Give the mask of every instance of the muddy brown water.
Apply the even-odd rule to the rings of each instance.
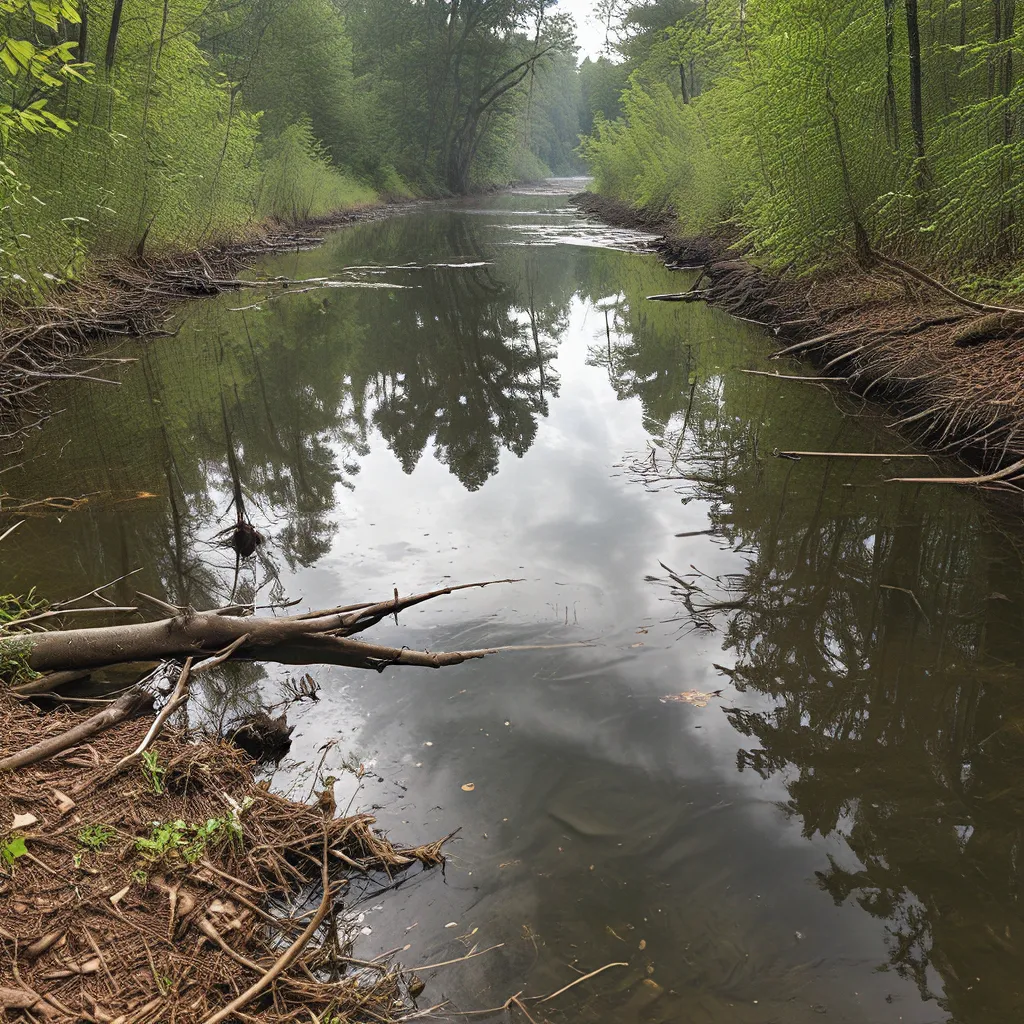
[[[1024,927],[1020,902],[1024,829],[1024,601],[1018,521],[975,496],[947,488],[883,483],[887,476],[934,472],[930,460],[781,460],[772,450],[906,451],[879,415],[817,387],[739,372],[776,367],[764,332],[701,306],[645,302],[645,295],[681,289],[687,281],[637,249],[643,238],[582,221],[565,201],[578,182],[550,186],[429,208],[339,231],[322,248],[267,259],[259,273],[335,279],[333,287],[241,293],[180,308],[177,338],[119,346],[118,387],[74,383],[52,394],[60,413],[32,438],[0,483],[16,499],[89,496],[70,510],[41,509],[0,547],[5,589],[67,597],[141,566],[130,586],[198,607],[240,597],[316,606],[492,577],[523,576],[523,583],[463,593],[416,609],[374,631],[381,641],[435,649],[586,642],[590,645],[508,653],[440,672],[391,668],[380,674],[311,667],[321,699],[293,706],[294,748],[273,778],[280,789],[307,793],[316,767],[340,775],[339,804],[372,809],[397,838],[421,842],[461,827],[447,871],[411,875],[386,894],[377,878],[349,898],[361,957],[397,947],[410,967],[502,945],[478,957],[426,972],[421,1005],[445,1002],[440,1018],[499,1005],[515,992],[542,996],[607,963],[624,962],[530,1012],[540,1021],[691,1022],[695,1024],[1001,1022],[1022,1019]],[[197,718],[280,699],[291,670],[247,665],[207,684]],[[215,540],[232,497],[224,432],[231,431],[250,517],[269,542],[242,570]],[[363,763],[369,772],[358,785],[342,766]]]

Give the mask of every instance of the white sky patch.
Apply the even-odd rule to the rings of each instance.
[[[577,59],[581,62],[588,56],[592,59],[596,59],[603,49],[605,38],[605,25],[594,15],[594,0],[559,0],[555,9],[558,12],[566,12],[571,14],[575,20],[577,31],[577,42],[580,48]]]

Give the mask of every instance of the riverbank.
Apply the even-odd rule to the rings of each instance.
[[[680,237],[671,218],[660,217],[588,191],[572,198],[578,209],[616,226],[643,229],[663,236],[652,246],[669,268],[701,271],[691,290],[672,298],[682,301],[706,301],[734,315],[759,322],[781,342],[776,357],[795,356],[809,359],[817,366],[815,377],[827,377],[856,395],[886,404],[896,415],[893,426],[912,443],[947,457],[957,457],[980,474],[962,482],[1003,491],[1024,492],[1024,359],[1018,341],[1024,330],[1024,312],[976,303],[958,296],[924,273],[897,261],[886,261],[867,271],[851,267],[844,273],[799,278],[766,274],[743,258],[740,239],[727,231],[691,239]]]
[[[60,711],[43,714],[0,690],[0,1017],[107,1022],[212,1022],[228,1019],[283,1021],[316,1014],[316,1019],[393,1021],[408,1011],[423,984],[385,957],[366,962],[352,958],[344,911],[350,881],[341,872],[389,885],[392,876],[418,863],[427,869],[442,862],[440,842],[412,849],[395,846],[374,829],[374,817],[364,814],[335,818],[320,805],[297,802],[272,793],[254,779],[255,764],[237,748],[209,737],[192,741],[178,729],[165,728],[142,758],[124,757],[143,743],[152,723],[149,717],[126,721],[37,763],[4,770],[6,759],[81,725],[89,715]]]
[[[13,437],[43,421],[49,413],[40,393],[53,381],[77,377],[87,380],[102,376],[103,359],[92,358],[86,351],[96,339],[118,337],[152,337],[173,334],[166,326],[171,307],[180,300],[213,295],[251,285],[236,275],[259,256],[320,245],[327,233],[350,224],[380,219],[416,206],[424,200],[386,200],[338,211],[297,224],[266,220],[237,239],[196,250],[133,258],[95,258],[80,279],[60,290],[40,306],[12,305],[0,312],[0,437]]]

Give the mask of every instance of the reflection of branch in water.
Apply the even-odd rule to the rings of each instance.
[[[251,557],[263,542],[263,536],[253,525],[246,513],[238,463],[228,419],[226,404],[222,392],[221,401],[229,472],[232,484],[232,506],[235,513],[235,523],[216,535],[234,550],[238,560]],[[236,586],[237,584],[238,563],[236,560]]]
[[[699,631],[712,632],[716,629],[715,616],[722,612],[738,610],[749,606],[752,599],[750,594],[745,593],[746,574],[726,574],[716,577],[709,576],[691,565],[692,572],[683,576],[671,569],[663,563],[659,563],[668,575],[664,578],[645,576],[646,581],[668,587],[672,597],[681,602],[686,610],[686,615],[675,616],[661,621],[668,623],[690,620],[691,626],[687,632]],[[742,595],[714,600],[700,584],[691,581],[702,579],[722,588],[725,594],[738,594]],[[708,599],[699,605],[695,600],[698,596]]]

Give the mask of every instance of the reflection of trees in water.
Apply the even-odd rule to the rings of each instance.
[[[1024,652],[1022,560],[1014,522],[1005,528],[973,499],[947,490],[884,487],[885,467],[841,460],[789,461],[767,455],[774,448],[871,451],[876,440],[861,424],[837,418],[831,400],[821,391],[722,372],[750,360],[750,340],[740,328],[726,331],[712,310],[699,317],[644,301],[642,288],[625,276],[625,287],[602,285],[594,297],[609,296],[609,322],[592,328],[591,363],[606,367],[619,395],[639,398],[655,439],[627,465],[651,489],[677,488],[683,503],[701,502],[720,545],[735,552],[738,574],[713,579],[666,559],[678,580],[659,572],[687,625],[717,624],[733,665],[721,667],[739,693],[727,716],[744,741],[737,753],[737,769],[786,780],[789,813],[801,821],[804,834],[841,837],[852,854],[830,856],[817,876],[820,887],[838,903],[852,901],[885,924],[890,968],[914,980],[924,998],[939,997],[957,1021],[990,1024],[1021,1018],[1024,1005],[1019,980],[1024,950],[1024,916],[1018,906],[1024,848],[1024,703],[1020,683]],[[663,371],[675,345],[676,376]]]
[[[887,926],[891,967],[915,980],[924,998],[932,995],[939,972],[946,1004],[962,1020],[1016,1019],[1024,923],[1016,906],[1024,836],[1019,823],[1024,804],[1024,703],[1018,693],[1022,650],[1020,557],[995,541],[991,524],[973,504],[946,493],[861,487],[863,470],[853,465],[808,465],[755,457],[749,421],[732,416],[728,391],[689,414],[689,439],[668,435],[662,449],[680,448],[675,465],[692,466],[686,450],[707,451],[710,438],[748,457],[732,460],[719,476],[679,483],[687,498],[707,501],[715,533],[746,554],[746,569],[720,589],[724,646],[736,659],[727,673],[741,696],[727,717],[746,741],[737,754],[737,768],[786,778],[789,812],[801,819],[804,835],[841,835],[860,864],[833,857],[817,878],[838,904],[852,899]]]
[[[374,428],[410,472],[428,445],[468,489],[479,488],[496,470],[502,448],[521,456],[528,450],[559,383],[550,365],[575,285],[572,263],[547,250],[509,249],[500,272],[492,266],[430,267],[431,262],[487,264],[467,218],[434,216],[375,225],[341,236],[329,251],[303,256],[328,262],[297,268],[300,274],[330,273],[337,265],[366,264],[376,238],[380,263],[395,262],[396,252],[416,254],[416,267],[369,275],[404,287],[367,290],[336,289],[279,295],[260,308],[231,312],[226,301],[197,304],[177,339],[141,349],[141,359],[114,395],[76,390],[72,407],[51,425],[73,441],[61,462],[28,459],[29,470],[13,485],[26,494],[95,493],[95,512],[39,525],[42,548],[75,551],[62,561],[73,593],[143,564],[146,571],[131,584],[198,608],[226,601],[234,582],[234,557],[213,542],[230,520],[235,483],[230,470],[226,429],[234,440],[239,485],[249,517],[271,540],[242,571],[235,598],[244,600],[274,585],[280,566],[310,566],[326,555],[335,539],[339,489],[352,487]],[[120,517],[106,514],[110,499],[139,492],[151,494]]]
[[[548,365],[554,356],[553,336],[572,291],[545,305],[538,304],[530,255],[526,255],[526,281],[505,278],[489,265],[459,269],[429,268],[415,273],[416,290],[402,294],[410,301],[391,301],[384,295],[372,302],[374,331],[387,338],[366,365],[366,389],[374,406],[372,420],[408,474],[432,440],[436,457],[470,490],[476,490],[496,472],[502,447],[521,457],[534,442],[539,417],[548,415],[548,396],[557,396],[557,379]],[[473,262],[486,262],[464,219],[450,219],[445,248]]]

